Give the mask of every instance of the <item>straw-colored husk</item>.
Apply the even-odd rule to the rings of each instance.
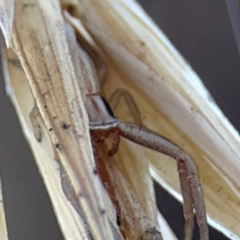
[[[139,108],[144,125],[169,138],[193,157],[198,165],[207,209],[209,223],[234,239],[240,239],[240,231],[238,224],[240,220],[239,207],[239,136],[211,99],[199,78],[162,33],[135,2],[131,0],[112,1],[80,0],[78,1],[62,1],[62,8],[71,10],[73,17],[80,19],[93,38],[108,69],[108,77],[103,90],[107,99],[117,87],[126,88],[133,96]],[[66,239],[87,239],[86,232],[80,219],[62,192],[56,160],[60,160],[69,176],[76,193],[84,192],[85,198],[78,199],[87,218],[95,239],[118,239],[109,224],[109,219],[114,223],[114,208],[98,177],[92,174],[95,166],[89,135],[88,122],[83,102],[84,97],[81,71],[76,69],[76,64],[70,56],[63,16],[57,1],[19,1],[15,2],[13,28],[11,24],[11,0],[5,6],[3,0],[0,5],[3,14],[2,27],[8,47],[12,46],[17,56],[8,50],[6,58],[8,64],[10,96],[17,110],[23,129],[36,158],[37,164],[44,179],[62,230]],[[112,168],[116,174],[110,179],[115,187],[120,206],[124,214],[123,223],[128,239],[136,239],[148,227],[158,227],[157,214],[150,174],[171,193],[180,200],[179,185],[175,163],[171,159],[121,139],[118,153],[110,161],[106,156],[106,146],[99,147],[106,168]],[[34,105],[34,98],[41,113],[40,121],[44,130],[41,144],[35,139],[29,117],[29,113]],[[123,102],[116,111],[117,116],[130,121],[129,114]],[[74,129],[75,133],[63,131],[61,125],[63,121]],[[101,214],[101,209],[106,209],[106,214]],[[175,239],[172,235],[165,238],[163,239]],[[162,227],[163,236],[167,227]],[[60,149],[55,148],[56,144],[60,144]],[[53,128],[52,134],[46,130]],[[19,57],[23,70],[18,63]]]
[[[2,185],[0,180],[0,238],[3,240],[8,240],[8,233],[6,223],[6,221],[4,207],[3,201],[2,190]]]

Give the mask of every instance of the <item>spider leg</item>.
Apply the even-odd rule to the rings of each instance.
[[[33,129],[35,138],[40,142],[42,138],[42,130],[39,122],[37,118],[38,117],[40,116],[39,110],[38,109],[36,105],[36,103],[33,108],[29,114],[29,116]]]
[[[196,165],[193,159],[179,147],[173,143],[169,140],[154,132],[146,128],[140,127],[134,124],[128,123],[123,122],[119,120],[118,126],[117,126],[120,131],[120,135],[136,143],[171,157],[177,161],[179,172],[179,176],[181,185],[181,189],[183,193],[184,203],[184,208],[186,220],[186,234],[190,234],[185,236],[185,239],[191,239],[192,233],[192,229],[193,207],[195,210],[197,223],[199,227],[200,235],[200,240],[208,240],[208,228],[207,224],[205,208],[202,191],[200,183],[198,176],[198,170]]]
[[[109,151],[109,156],[113,156],[118,150],[118,147],[120,142],[120,138],[118,129],[114,129],[114,131],[111,131],[110,135],[112,139],[113,142],[112,143],[111,149]]]
[[[123,98],[126,103],[127,107],[128,105],[129,112],[133,119],[136,124],[141,126],[142,124],[140,116],[140,113],[136,104],[130,93],[126,90],[121,88],[118,88],[113,92],[108,101],[109,105],[110,105],[111,109],[115,110],[117,107],[121,98]]]
[[[192,239],[194,224],[193,202],[193,199],[191,193],[191,189],[188,180],[188,173],[184,161],[179,160],[181,161],[177,161],[177,165],[179,176],[180,183],[182,195],[184,204],[183,205],[184,217],[186,222],[185,223],[185,240],[190,240]]]

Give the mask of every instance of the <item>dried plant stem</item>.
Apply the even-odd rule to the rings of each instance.
[[[3,240],[8,240],[8,234],[7,230],[6,221],[4,209],[4,204],[3,200],[2,191],[1,178],[0,180],[0,239]]]

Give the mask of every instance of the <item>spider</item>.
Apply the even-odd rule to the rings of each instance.
[[[112,140],[112,145],[108,152],[109,156],[113,156],[118,151],[118,147],[121,137],[125,138],[135,143],[163,154],[167,155],[176,160],[180,182],[184,205],[184,215],[186,220],[185,235],[185,239],[191,239],[194,225],[194,210],[199,228],[201,240],[208,240],[208,229],[205,208],[201,186],[198,176],[198,169],[192,157],[179,147],[168,139],[142,125],[140,115],[137,107],[131,95],[125,89],[117,89],[107,102],[100,94],[100,89],[104,82],[106,77],[107,71],[105,66],[95,50],[90,46],[84,38],[77,34],[79,45],[79,58],[83,75],[86,95],[85,104],[89,119],[90,125],[89,124],[93,146],[99,142],[101,142],[110,137]],[[131,123],[125,122],[117,118],[115,118],[111,110],[116,108],[121,97],[125,99],[135,123]],[[79,206],[75,204],[73,199],[74,195],[71,190],[68,194],[66,190],[71,188],[68,183],[66,188],[64,186],[67,181],[64,176],[66,175],[64,170],[60,168],[61,172],[63,189],[67,198],[72,204],[84,220],[87,226],[87,221]],[[139,240],[152,239],[162,240],[161,234],[154,228],[146,230],[143,235],[138,238]],[[32,120],[36,137],[39,141],[41,138],[41,130],[36,121]],[[36,109],[30,113],[31,119],[36,115]],[[121,239],[116,232],[116,239]],[[97,159],[97,152],[95,156]]]

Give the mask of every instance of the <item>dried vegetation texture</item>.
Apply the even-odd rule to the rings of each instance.
[[[3,240],[8,240],[8,233],[6,223],[5,213],[4,208],[3,202],[2,189],[2,185],[0,181],[0,238]]]
[[[76,75],[69,50],[66,38],[65,27],[60,7],[57,1],[16,1],[14,7],[14,20],[12,30],[12,47],[20,60],[21,65],[17,61],[15,56],[10,56],[10,50],[8,53],[9,74],[10,76],[9,81],[16,81],[9,83],[13,100],[17,105],[20,117],[36,157],[39,168],[44,178],[53,202],[56,212],[67,209],[65,198],[60,187],[60,178],[57,168],[56,161],[60,161],[64,167],[71,181],[76,194],[83,194],[80,204],[85,214],[90,226],[93,235],[95,239],[114,239],[107,215],[102,213],[104,208],[103,199],[100,188],[101,184],[98,177],[93,173],[95,166],[89,134],[87,117],[83,104],[79,83],[80,76]],[[79,220],[79,216],[69,216],[71,210],[68,214],[64,212],[57,218],[60,222],[67,239],[87,239],[86,232]],[[43,134],[45,137],[40,145],[35,139],[29,117],[29,113],[34,105],[31,90],[41,115],[43,124],[48,131]],[[62,126],[65,124],[71,126],[71,131],[64,131]],[[29,84],[31,91],[27,89]],[[68,228],[67,232],[64,228]],[[26,80],[27,75],[28,83]]]
[[[167,137],[180,146],[195,159],[199,169],[208,215],[209,223],[235,239],[240,239],[239,218],[239,171],[240,165],[239,136],[211,99],[199,78],[162,33],[135,2],[131,0],[112,1],[106,0],[98,1],[94,0],[62,1],[60,8],[58,1],[18,1],[13,5],[13,1],[1,1],[0,5],[2,14],[1,23],[8,49],[5,56],[9,76],[8,81],[10,96],[17,110],[23,129],[35,156],[37,164],[44,179],[60,225],[66,239],[88,239],[88,233],[84,227],[83,221],[65,198],[61,188],[57,160],[63,165],[72,183],[75,193],[84,197],[79,197],[79,203],[88,223],[95,240],[106,239],[137,239],[147,228],[158,228],[158,221],[151,176],[181,201],[176,165],[174,161],[130,142],[122,140],[117,154],[110,160],[106,155],[106,146],[98,146],[100,154],[98,161],[99,171],[107,171],[109,184],[112,184],[120,209],[123,213],[121,230],[126,235],[121,237],[117,230],[115,209],[102,185],[98,175],[94,174],[95,164],[89,133],[88,122],[84,105],[85,96],[81,71],[78,67],[77,60],[68,45],[63,15],[80,19],[83,25],[96,43],[95,47],[107,65],[108,77],[103,90],[106,98],[118,87],[125,88],[132,94],[139,108],[144,125]],[[39,118],[44,130],[41,144],[35,139],[28,115],[36,102],[41,115]],[[130,121],[128,110],[123,104],[115,111],[118,117]],[[166,227],[162,227],[163,239],[175,239],[172,234],[165,237]],[[63,124],[69,125],[73,131],[63,131]]]

